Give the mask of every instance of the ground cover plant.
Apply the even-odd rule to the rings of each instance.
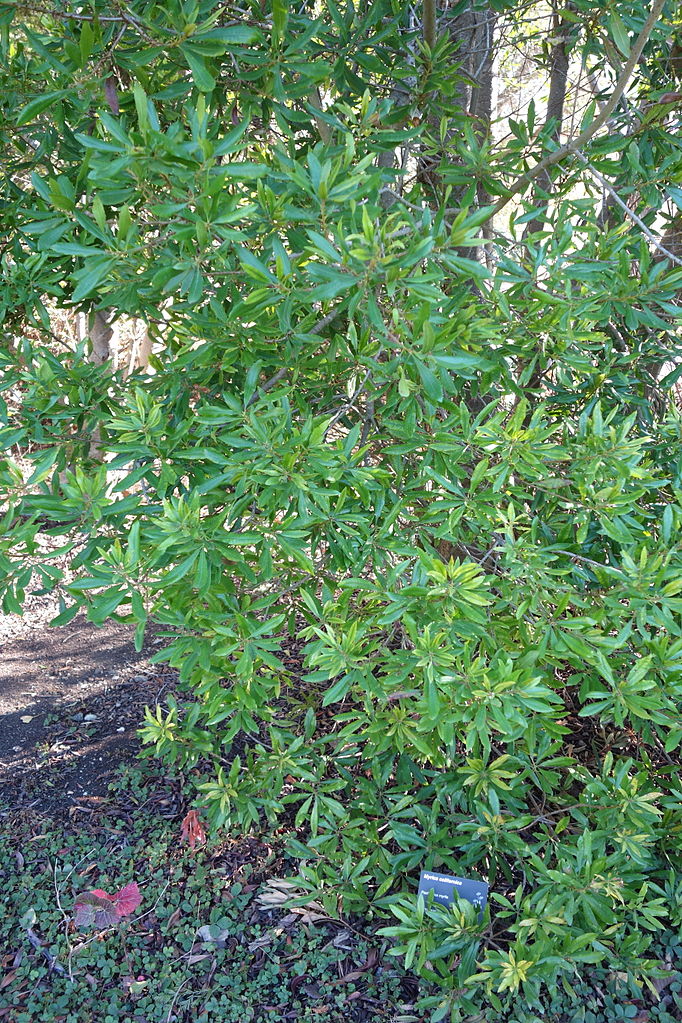
[[[254,842],[212,841],[199,850],[179,841],[180,822],[166,807],[178,786],[158,772],[122,771],[97,815],[48,818],[27,811],[11,816],[11,829],[4,826],[0,865],[0,886],[7,909],[0,924],[0,1018],[10,1023],[100,1020],[104,1023],[151,1020],[299,1021],[366,1022],[405,1016],[413,1019],[417,980],[384,955],[386,941],[372,934],[364,935],[308,906],[293,914],[279,909],[263,879],[279,867],[277,850]],[[121,917],[89,918],[82,907],[101,912],[92,889],[96,883],[119,885],[119,879],[128,880],[128,902]]]
[[[665,981],[682,918],[680,750],[682,678],[682,446],[675,390],[679,368],[680,41],[674,4],[423,3],[336,4],[135,2],[124,8],[96,1],[77,9],[0,3],[3,54],[1,136],[8,169],[2,204],[3,430],[2,608],[19,613],[29,589],[57,590],[64,625],[84,607],[95,624],[112,617],[135,624],[137,644],[154,628],[168,640],[159,655],[178,670],[184,697],[148,709],[142,735],[152,751],[185,772],[197,769],[197,812],[214,833],[284,833],[286,854],[298,860],[297,892],[335,918],[356,912],[381,925],[405,963],[438,988],[426,1006],[434,1019],[503,1018],[523,1003],[531,1014],[573,988],[593,968],[614,972],[633,998]],[[492,889],[483,919],[465,902],[448,911],[416,901],[414,881],[423,867],[483,878]],[[536,101],[518,53],[549,76]],[[80,341],[61,329],[68,311],[80,315]],[[126,344],[122,324],[145,327]]]

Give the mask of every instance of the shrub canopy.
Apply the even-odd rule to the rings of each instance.
[[[634,981],[655,971],[652,934],[674,932],[682,921],[679,759],[682,685],[682,449],[673,389],[680,372],[678,208],[682,203],[674,4],[574,2],[562,8],[509,0],[442,6],[431,38],[428,0],[419,16],[405,0],[337,3],[133,1],[126,6],[91,0],[77,9],[0,3],[2,139],[6,170],[2,200],[2,378],[0,587],[4,611],[20,613],[27,591],[59,590],[63,625],[84,608],[96,624],[111,617],[135,623],[138,646],[149,628],[166,630],[162,657],[178,668],[188,701],[150,709],[142,735],[163,758],[201,770],[198,796],[215,828],[283,828],[300,867],[299,887],[334,911],[395,914],[399,950],[444,986],[433,1018],[463,1019],[490,1003],[499,1015],[520,989],[529,1003],[588,963],[605,962]],[[71,341],[66,325],[76,312],[94,327],[135,317],[147,324],[152,354],[142,370],[95,361],[89,340]],[[491,885],[491,904],[482,921],[466,903],[451,911],[414,902],[414,877],[422,867],[484,877]],[[523,74],[520,50],[550,77],[548,90]]]

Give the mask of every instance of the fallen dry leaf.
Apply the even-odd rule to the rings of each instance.
[[[176,926],[181,918],[182,914],[181,907],[178,907],[171,915],[168,919],[167,925],[170,927]]]
[[[216,944],[219,947],[224,947],[230,934],[229,930],[222,928],[217,925],[210,925],[204,925],[198,928],[197,933],[203,942]]]
[[[196,845],[203,845],[206,840],[206,834],[199,818],[198,811],[193,809],[188,811],[181,825],[181,840],[187,841],[192,851],[194,850]]]
[[[189,966],[193,965],[201,961],[212,957],[209,953],[202,953],[200,954],[190,954],[187,961]]]
[[[352,983],[359,979],[364,975],[365,971],[364,969],[357,969],[351,971],[338,979],[332,980],[331,983],[336,984],[343,984]]]
[[[258,907],[263,911],[284,908],[285,903],[294,898],[301,900],[305,899],[305,894],[292,882],[281,879],[269,879],[264,885],[256,900]],[[302,923],[307,923],[329,918],[323,906],[312,897],[303,905],[286,907],[290,914],[295,914],[300,917]]]

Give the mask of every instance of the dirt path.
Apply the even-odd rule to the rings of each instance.
[[[24,617],[0,616],[0,810],[31,806],[40,811],[58,812],[83,801],[92,803],[105,794],[114,769],[124,760],[131,760],[140,745],[136,735],[145,704],[154,704],[166,688],[171,675],[166,669],[147,664],[154,645],[138,654],[133,647],[131,629],[112,621],[99,629],[80,616],[67,626],[51,629],[47,623],[55,611],[40,603],[28,610]]]

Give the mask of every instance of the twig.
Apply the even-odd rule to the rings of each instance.
[[[97,62],[93,66],[91,72],[94,77],[100,70],[103,67],[107,60],[114,52],[125,34],[128,23],[126,20],[117,33],[116,37],[104,51]]]
[[[61,901],[59,887],[57,880],[57,861],[56,859],[52,867],[54,887],[57,905],[64,921],[64,927],[65,935],[69,949],[68,962],[68,974],[69,980],[73,982],[72,962],[73,948],[69,936],[69,927],[71,922],[70,918],[63,908]],[[72,866],[64,880],[66,882],[74,872],[77,866],[85,859],[85,854]]]
[[[60,337],[53,331],[49,328],[44,327],[42,324],[40,326],[35,328],[39,331],[45,331],[51,338],[55,342],[65,347],[69,352],[73,354],[74,350],[71,344],[67,341]]]
[[[166,1023],[170,1023],[172,1017],[173,1009],[183,987],[191,981],[192,977],[190,976],[183,980],[176,990],[171,1001],[166,1018]]]
[[[553,548],[550,553],[561,554],[580,562],[603,570],[613,572],[621,576],[626,577],[624,572],[615,566],[600,563],[573,552],[561,549]]]
[[[666,0],[654,0],[650,13],[635,43],[611,96],[591,123],[580,135],[559,147],[514,181],[507,191],[492,208],[488,218],[491,219],[505,207],[515,195],[524,190],[526,186],[542,173],[586,145],[609,118],[624,94],[633,72],[638,63],[643,50],[658,21]]]
[[[411,202],[395,190],[388,187],[385,187],[381,190],[392,197],[397,201],[399,201],[408,208],[419,213],[423,214],[428,207],[418,205]]]
[[[274,387],[281,380],[286,376],[289,370],[289,366],[286,366],[281,368],[272,376],[261,385],[257,389],[246,404],[246,408],[249,408],[262,394],[266,393]]]
[[[28,10],[32,14],[44,14],[65,21],[74,21],[78,23],[110,23],[114,24],[122,22],[136,30],[147,41],[154,44],[154,39],[147,33],[145,25],[127,11],[122,10],[118,15],[85,14],[80,12],[66,11],[61,11],[51,8],[31,4]],[[160,32],[167,36],[171,34],[170,30],[160,26],[153,26]]]
[[[303,333],[311,334],[315,335],[320,333],[324,328],[335,320],[340,311],[340,307],[336,307],[326,315],[312,327]]]
[[[151,908],[144,913],[132,919],[130,923],[139,923],[143,919],[153,913],[156,909],[161,899],[170,885],[170,880],[165,885]]]
[[[369,437],[370,430],[375,417],[375,403],[374,399],[367,399],[365,414],[362,431],[360,439],[360,447],[362,447],[366,444]],[[365,464],[369,464],[369,449],[365,457]]]
[[[124,23],[136,29],[143,38],[148,42],[153,45],[155,44],[155,40],[147,32],[145,26],[130,14],[125,11],[122,15]],[[167,32],[164,28],[162,31]]]
[[[286,376],[289,371],[289,365],[281,368],[272,376],[257,388],[255,392],[247,402],[245,408],[248,409],[262,394],[266,393],[270,390],[281,380]],[[303,333],[317,335],[336,318],[340,311],[339,306],[322,318],[308,330]]]
[[[82,22],[116,23],[127,20],[124,15],[108,16],[110,15],[85,14],[74,12],[64,12],[42,6],[30,4],[27,9],[27,13],[33,14],[42,13],[58,19]]]
[[[617,193],[611,184],[591,165],[586,157],[580,150],[576,150],[576,154],[594,177],[628,216],[641,230],[655,248],[677,265],[682,265],[682,260],[661,244],[644,222],[623,200]]]
[[[373,371],[373,367],[370,367],[366,372],[362,380],[349,399],[334,415],[330,421],[325,431],[325,440],[331,430],[342,417],[354,407],[355,403],[365,389],[366,384],[371,378]],[[380,348],[377,358],[382,353]]]

